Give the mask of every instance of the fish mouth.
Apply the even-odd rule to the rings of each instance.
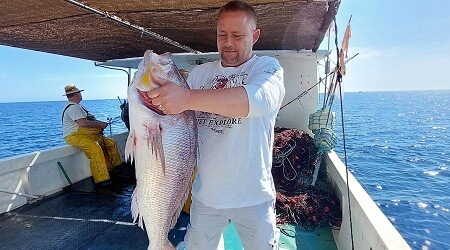
[[[165,116],[166,114],[161,111],[158,106],[151,104],[145,104],[145,106],[152,110],[154,112],[158,114],[159,115]]]

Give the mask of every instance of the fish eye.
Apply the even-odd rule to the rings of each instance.
[[[162,65],[166,65],[170,64],[171,61],[170,58],[162,57],[160,58],[160,62]]]

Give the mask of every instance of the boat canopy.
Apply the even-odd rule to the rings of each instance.
[[[16,0],[1,4],[0,13],[2,20],[0,24],[0,45],[3,45],[61,55],[101,62],[114,59],[121,59],[142,56],[148,48],[157,53],[204,52],[216,52],[216,17],[220,7],[228,1],[214,1],[200,0],[196,1],[180,0],[131,0],[127,1],[119,0]],[[258,16],[258,26],[261,30],[260,40],[254,45],[254,50],[306,50],[317,51],[329,26],[337,12],[341,0],[314,0],[278,1],[248,0],[254,7]]]

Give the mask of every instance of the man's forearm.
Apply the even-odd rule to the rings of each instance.
[[[190,95],[188,103],[188,109],[193,110],[206,112],[213,113],[229,117],[247,117],[249,110],[249,104],[248,97],[246,91],[244,87],[235,87],[231,88],[221,89],[209,90],[211,89],[205,90],[196,89],[190,91]]]

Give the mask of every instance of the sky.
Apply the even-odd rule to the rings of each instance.
[[[340,45],[348,20],[352,16],[351,22],[352,36],[349,43],[349,57],[359,53],[347,66],[347,72],[343,80],[343,88],[345,92],[368,91],[388,91],[450,89],[450,84],[447,79],[447,68],[450,64],[450,16],[448,12],[450,0],[342,0],[337,16],[338,40]],[[47,101],[65,101],[63,87],[69,83],[73,83],[84,90],[83,95],[84,100],[126,98],[127,74],[123,72],[96,67],[92,61],[3,46],[0,46],[0,102]],[[326,38],[320,49],[327,49]]]

